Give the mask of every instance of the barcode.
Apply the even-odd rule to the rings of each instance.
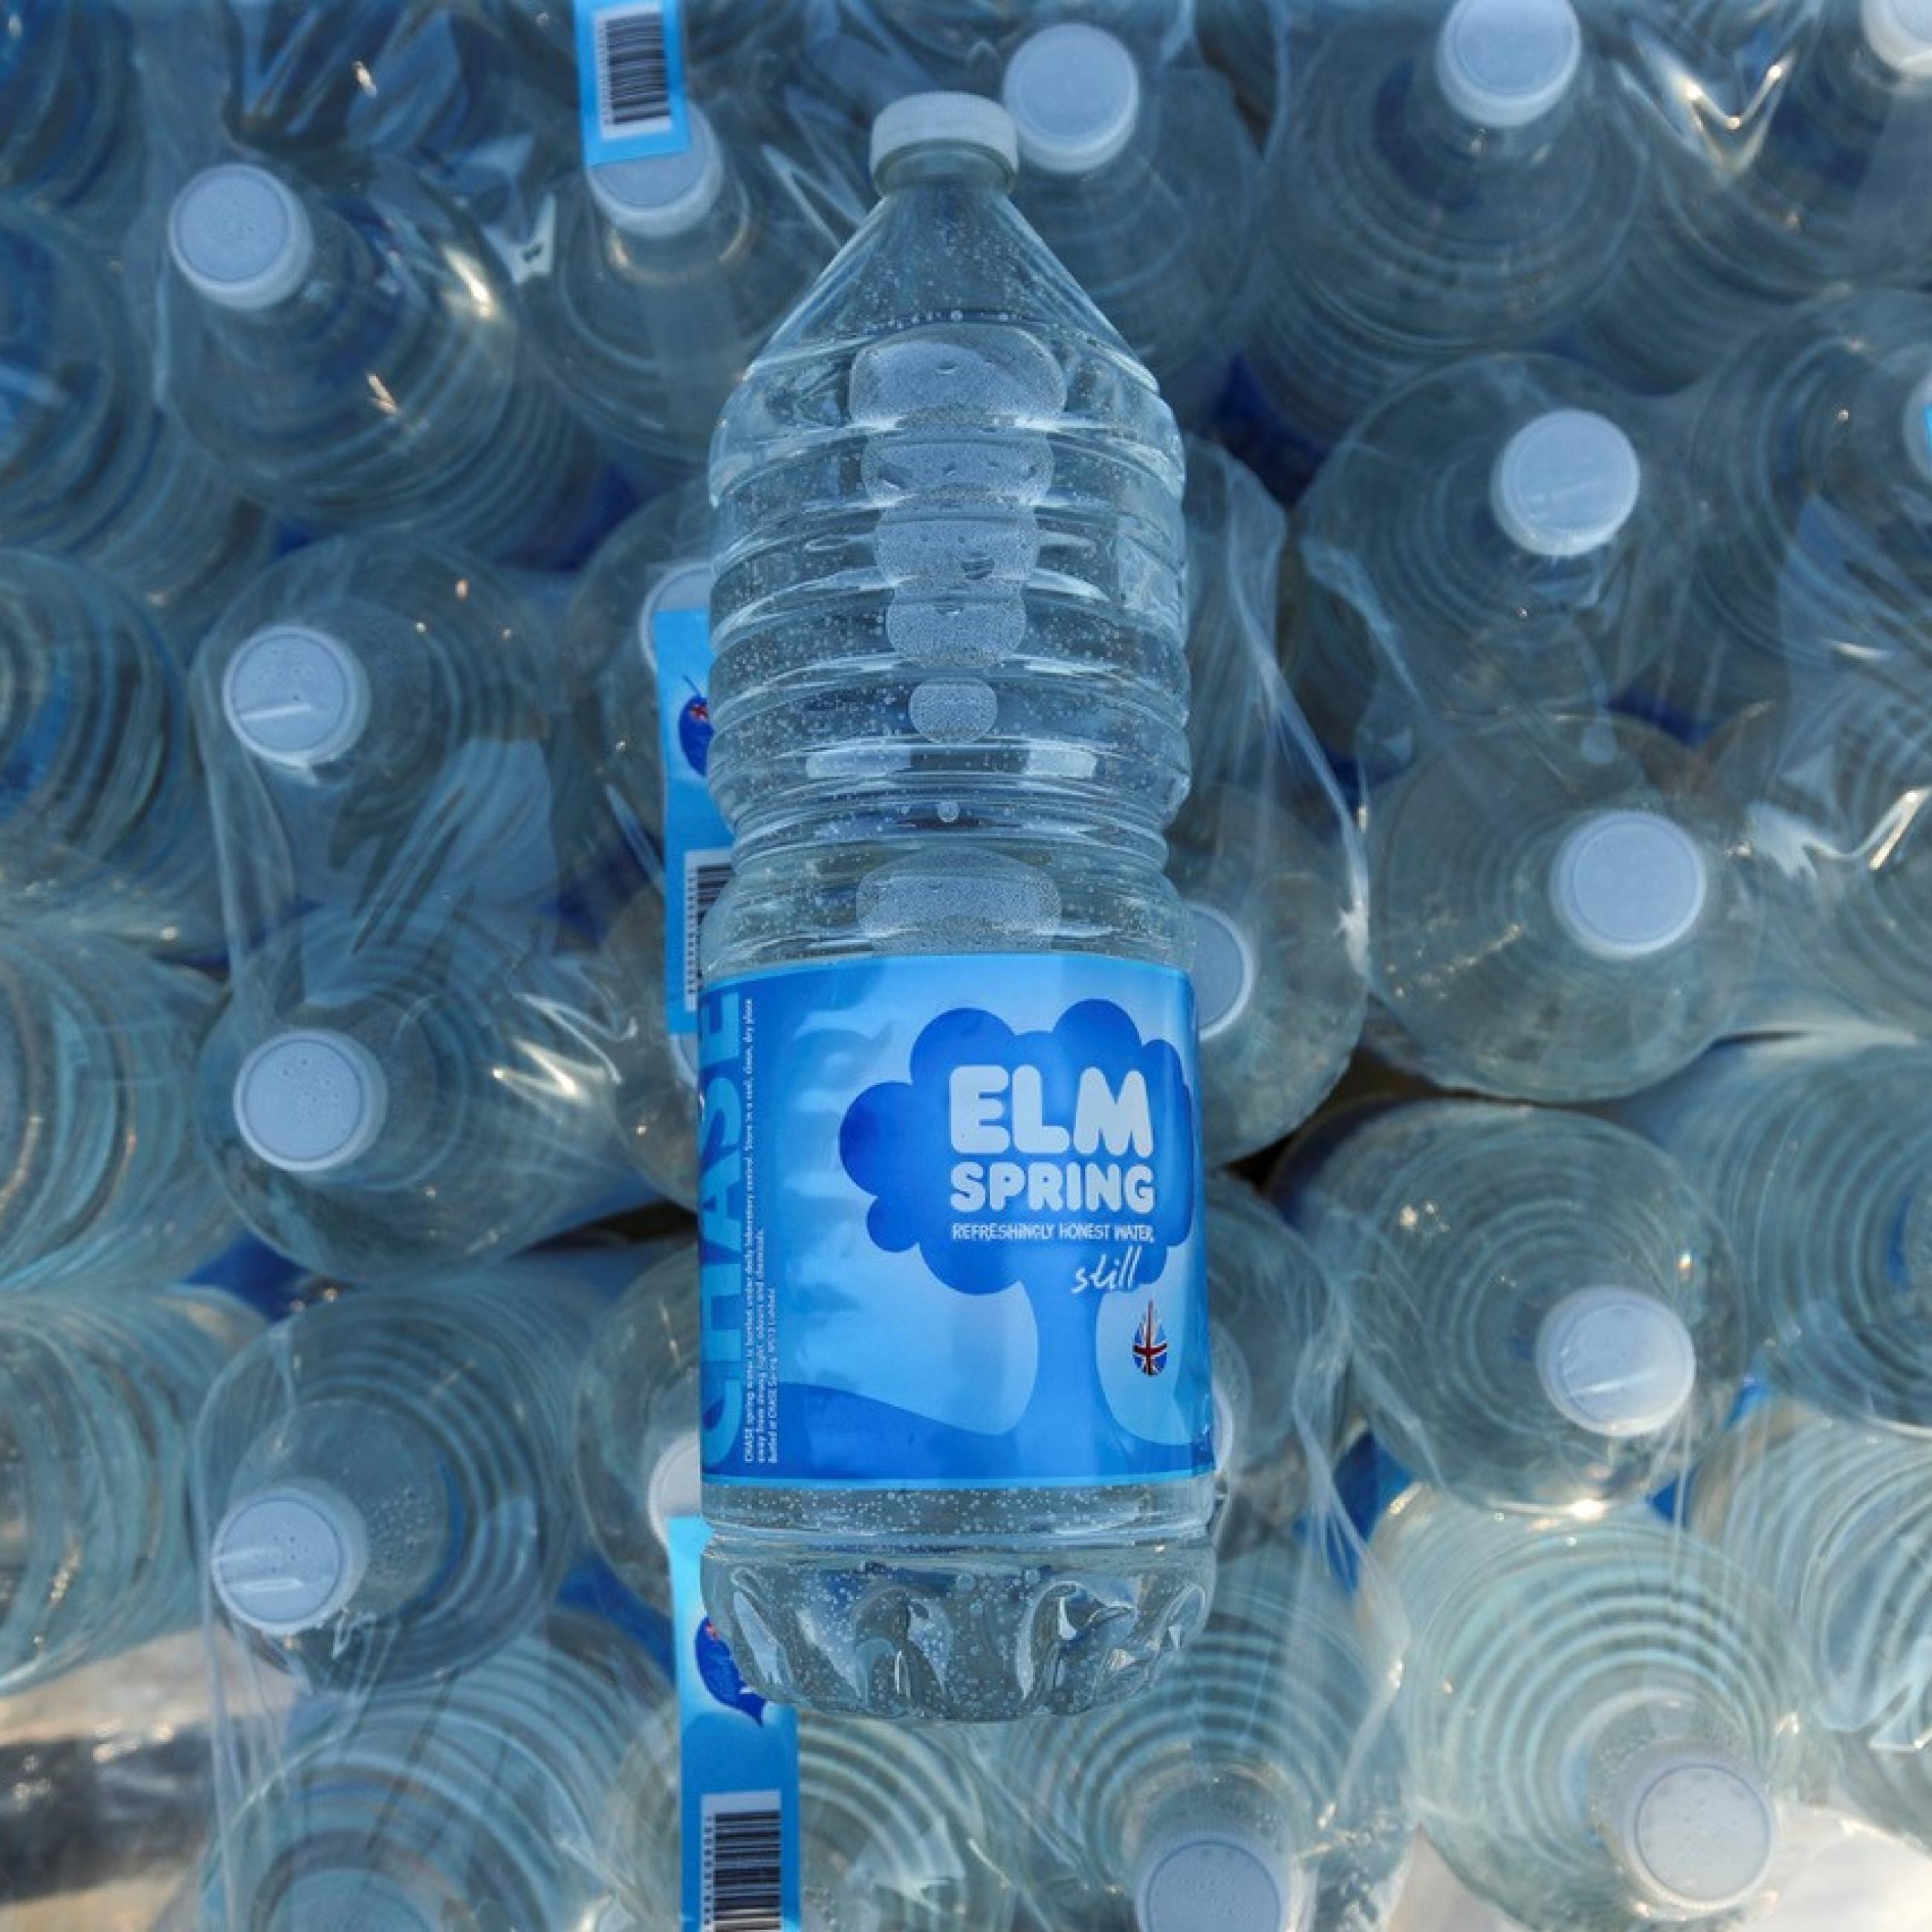
[[[595,22],[599,128],[606,139],[668,128],[670,122],[670,100],[666,56],[666,31],[662,0],[645,0],[645,4],[619,8],[598,16]]]
[[[782,1932],[782,1844],[779,1793],[773,1791],[705,1795],[703,1803],[701,1932]]]
[[[684,877],[683,966],[685,1004],[694,1011],[700,992],[700,943],[703,924],[730,880],[731,869],[729,851],[715,849],[690,852],[686,855]]]

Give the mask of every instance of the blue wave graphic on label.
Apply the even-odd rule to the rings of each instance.
[[[711,1480],[944,1486],[1139,1482],[1202,1474],[1210,1468],[1210,1386],[1201,1229],[1202,1177],[1191,990],[1184,974],[1157,965],[1076,956],[861,960],[746,976],[706,992],[699,1017],[704,1456]]]

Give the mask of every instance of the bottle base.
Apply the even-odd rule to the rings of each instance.
[[[874,1557],[858,1548],[775,1550],[768,1541],[719,1532],[704,1556],[704,1588],[712,1616],[748,1684],[761,1696],[830,1715],[969,1722],[1004,1721],[1040,1712],[1071,1713],[1126,1699],[1145,1689],[1204,1623],[1214,1587],[1214,1558],[1204,1537],[1150,1544],[1091,1546],[1058,1552],[934,1551],[928,1558]]]

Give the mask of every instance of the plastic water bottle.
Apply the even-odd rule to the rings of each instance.
[[[1347,1306],[1356,1395],[1378,1441],[1406,1467],[1472,1503],[1495,1508],[1576,1511],[1652,1494],[1678,1475],[1729,1414],[1750,1351],[1743,1284],[1718,1217],[1676,1162],[1628,1130],[1578,1114],[1447,1100],[1402,1104],[1355,1125],[1291,1191],[1295,1216]]]
[[[209,820],[190,729],[182,674],[173,650],[139,604],[110,580],[42,554],[0,550],[0,884],[13,910],[110,934],[153,951],[205,956],[220,950],[220,914],[208,861]]]
[[[1443,740],[1370,803],[1369,855],[1376,918],[1370,934],[1375,992],[1440,1085],[1465,1085],[1509,1097],[1563,1102],[1610,1096],[1650,1085],[1690,1062],[1731,1023],[1754,960],[1760,915],[1737,860],[1742,835],[1726,800],[1678,745],[1635,722],[1522,719]]]
[[[701,1480],[698,1249],[682,1245],[646,1269],[609,1312],[585,1364],[577,1399],[574,1454],[578,1491],[590,1534],[611,1567],[640,1598],[668,1615],[671,1607],[668,1526],[674,1518],[700,1514]]]
[[[825,1720],[802,1712],[797,1730],[801,1924],[808,1931],[949,1932],[961,1926],[1004,1932],[1012,1924],[1018,1894],[1011,1876],[994,1864],[988,1808],[976,1768],[938,1732],[880,1722]],[[682,1869],[677,1716],[668,1699],[646,1730],[621,1778],[614,1841],[615,1932],[657,1932],[674,1922]]]
[[[1756,1584],[1717,1553],[1646,1511],[1622,1511],[1598,1522],[1490,1516],[1418,1486],[1397,1500],[1372,1539],[1409,1617],[1410,1635],[1397,1706],[1424,1830],[1463,1883],[1519,1921],[1575,1932],[1623,1932],[1635,1924],[1731,1925],[1776,1883],[1780,1835],[1810,1775],[1812,1738],[1801,1720],[1806,1679],[1786,1624]]]
[[[578,1612],[560,1612],[482,1664],[438,1682],[341,1706],[304,1728],[266,1722],[238,1766],[220,1757],[225,1828],[202,1868],[201,1923],[274,1932],[404,1932],[446,1924],[560,1927],[598,1923],[607,1905],[601,1849],[626,1751],[664,1694],[661,1677],[643,1652],[607,1624]]]
[[[1752,1327],[1767,1377],[1814,1407],[1840,1418],[1932,1430],[1932,1181],[1922,1156],[1932,1118],[1932,1052],[1898,1039],[1831,1034],[1725,1044],[1666,1085],[1624,1105],[1623,1116],[1666,1148],[1695,1180],[1725,1222],[1749,1289]]]
[[[218,998],[214,984],[189,970],[160,964],[106,937],[84,937],[51,924],[8,926],[0,936],[0,1184],[8,1209],[0,1221],[0,1289],[76,1284],[100,1289],[181,1277],[226,1244],[234,1226],[192,1135],[190,1100],[196,1048]]]
[[[1288,10],[1270,0],[1196,0],[1195,24],[1202,54],[1229,80],[1244,116],[1258,142],[1267,142],[1290,74],[1298,68],[1304,38],[1313,25],[1329,26],[1328,0],[1305,0],[1290,20]]]
[[[61,552],[109,572],[142,600],[183,651],[191,650],[205,625],[267,560],[273,531],[263,512],[240,498],[152,404],[151,370],[116,288],[97,267],[79,236],[0,198],[0,382],[10,400],[0,424],[0,524],[8,544]]]
[[[118,244],[138,212],[146,158],[144,124],[129,20],[113,4],[68,4],[62,0],[16,0],[8,14],[8,32],[0,40],[0,196],[17,196]]]
[[[1705,731],[1756,702],[1800,700],[1796,686],[1821,676],[1932,663],[1922,622],[1932,573],[1932,295],[1874,290],[1815,303],[1760,336],[1706,388],[1686,444],[1688,482],[1699,506],[1682,563],[1682,600],[1666,621],[1683,645],[1655,666],[1651,710],[1681,733]]]
[[[994,1783],[1019,1811],[1014,1856],[1040,1920],[1046,1924],[1131,1927],[1133,1932],[1296,1932],[1382,1924],[1402,1882],[1415,1826],[1400,1742],[1390,1717],[1394,1677],[1340,1592],[1308,1556],[1286,1544],[1269,1544],[1224,1564],[1210,1622],[1181,1667],[1142,1699],[1069,1720],[1034,1720],[988,1736]]]
[[[662,850],[664,806],[656,620],[672,613],[708,610],[711,582],[710,497],[703,482],[694,482],[658,496],[606,539],[582,572],[572,593],[562,632],[564,658],[575,686],[589,694],[582,718],[586,754],[653,845]],[[677,721],[682,736],[703,737],[711,725],[705,694],[692,692],[699,707]]]
[[[196,722],[208,775],[229,918],[241,945],[304,908],[324,905],[367,914],[400,902],[412,911],[555,908],[568,885],[594,872],[616,836],[575,742],[570,700],[549,619],[494,569],[461,554],[404,538],[342,538],[304,548],[272,567],[232,606],[198,656],[193,678]]]
[[[256,493],[302,523],[426,534],[464,544],[495,560],[536,564],[568,562],[580,550],[600,512],[604,472],[589,439],[534,367],[520,334],[517,310],[482,233],[422,180],[388,165],[371,167],[367,189],[302,190],[265,166],[234,162],[203,170],[182,189],[169,214],[162,316],[165,378],[172,406],[209,454]]]
[[[1339,1306],[1314,1253],[1272,1208],[1232,1174],[1210,1173],[1207,1185],[1208,1274],[1214,1354],[1214,1436],[1222,1497],[1215,1537],[1224,1555],[1250,1541],[1283,1534],[1309,1504],[1311,1460],[1330,1458],[1341,1434],[1347,1348]]]
[[[430,1286],[365,1290],[314,1304],[266,1333],[232,1368],[209,1399],[196,1440],[194,1505],[214,1597],[233,1630],[250,1636],[314,1688],[349,1690],[458,1671],[536,1624],[580,1543],[571,1498],[568,1434],[574,1379],[596,1325],[597,1298],[562,1265],[526,1262]]]
[[[1194,789],[1168,832],[1168,875],[1182,896],[1196,930],[1192,975],[1199,1031],[1206,1157],[1210,1165],[1239,1160],[1280,1140],[1314,1111],[1342,1073],[1360,1034],[1366,998],[1365,866],[1342,797],[1280,674],[1275,631],[1277,569],[1287,520],[1257,478],[1219,448],[1194,440],[1188,444],[1189,740]]]
[[[0,1559],[0,1694],[10,1694],[194,1621],[197,1592],[182,1496],[194,1418],[223,1365],[261,1326],[242,1303],[213,1289],[97,1288],[70,1282],[53,1291],[0,1297],[0,1444],[19,1520]]]
[[[1932,896],[1927,892],[1928,852],[1916,833],[1923,787],[1932,781],[1932,674],[1899,665],[1877,675],[1846,672],[1821,682],[1807,680],[1789,707],[1771,707],[1725,742],[1722,759],[1737,788],[1750,796],[1748,814],[1755,880],[1766,903],[1768,944],[1762,995],[1787,1015],[1807,1022],[1858,1021],[1924,1034],[1932,1024],[1932,994],[1922,968],[1932,938]]]
[[[1376,8],[1335,27],[1299,72],[1266,175],[1248,361],[1258,392],[1256,460],[1275,476],[1304,477],[1352,420],[1410,377],[1434,364],[1490,350],[1528,346],[1558,337],[1587,311],[1624,242],[1641,196],[1646,163],[1607,67],[1592,52],[1570,0],[1457,0],[1395,20]]]
[[[548,274],[533,278],[523,290],[535,344],[585,418],[644,474],[687,474],[703,465],[720,407],[764,339],[829,258],[827,242],[734,116],[690,108],[690,146],[682,152],[580,170],[558,190],[556,245]]]
[[[526,1246],[584,1217],[617,1190],[628,1174],[616,1121],[616,1089],[628,1076],[636,1035],[626,988],[594,952],[541,949],[502,926],[459,915],[442,916],[394,934],[316,914],[297,921],[249,962],[201,1051],[194,1089],[196,1125],[236,1211],[266,1240],[315,1271],[357,1281],[447,1272]]]
[[[1818,1690],[1817,1714],[1839,1744],[1836,1764],[1857,1804],[1881,1827],[1932,1850],[1932,1754],[1925,1747],[1931,1686],[1924,1654],[1932,1561],[1932,1446],[1923,1438],[1816,1415],[1787,1402],[1762,1407],[1726,1438],[1700,1469],[1693,1491],[1693,1525],[1770,1590],[1807,1651]]]
[[[734,878],[705,925],[700,1194],[706,1233],[706,1600],[748,1678],[766,1695],[851,1712],[993,1718],[1129,1694],[1198,1625],[1210,1574],[1211,1395],[1198,1246],[1198,1149],[1185,914],[1162,873],[1160,830],[1186,788],[1180,443],[1150,380],[1004,198],[1016,161],[1011,121],[978,97],[928,94],[893,104],[876,124],[872,154],[883,200],[726,405],[715,445],[712,792],[736,834]],[[762,1252],[787,1256],[779,1359],[764,1348]],[[786,1057],[746,1071],[760,1037],[787,1040]],[[759,1162],[782,1146],[782,1183]]]
[[[1577,365],[1546,356],[1507,355],[1465,360],[1415,381],[1358,423],[1333,452],[1299,505],[1286,601],[1293,615],[1286,655],[1297,694],[1330,752],[1374,769],[1412,751],[1416,716],[1478,722],[1525,710],[1603,710],[1664,642],[1646,553],[1663,548],[1686,520],[1674,496],[1669,444],[1642,406]]]
[[[1842,280],[1886,280],[1932,248],[1932,218],[1918,187],[1932,161],[1932,20],[1920,0],[1837,0],[1779,15],[1713,4],[1656,10],[1656,26],[1636,28],[1637,74],[1665,126],[1649,143],[1656,162],[1648,204],[1604,298],[1580,333],[1590,359],[1640,386],[1672,389],[1696,380],[1789,307]],[[1724,49],[1747,31],[1754,36],[1743,100],[1714,100],[1713,38]]]
[[[1225,79],[1197,61],[1144,64],[1122,38],[1086,21],[1066,20],[1031,34],[1007,62],[1000,92],[1017,130],[1022,166],[1014,202],[1144,364],[1183,424],[1204,423],[1218,402],[1244,328],[1250,255],[1226,241],[1252,228],[1259,160]]]

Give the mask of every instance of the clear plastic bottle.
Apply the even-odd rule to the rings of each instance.
[[[665,1694],[661,1676],[645,1653],[606,1623],[576,1612],[560,1611],[482,1663],[448,1678],[313,1715],[306,1729],[263,1725],[271,1739],[219,1757],[225,1826],[202,1869],[201,1924],[255,1932],[404,1932],[448,1925],[559,1928],[602,1924],[609,1903],[602,1846],[626,1752]]]
[[[1768,707],[1721,743],[1720,761],[1734,789],[1746,797],[1754,882],[1765,902],[1767,942],[1762,996],[1788,1016],[1809,1024],[1854,1022],[1924,1034],[1932,1025],[1932,991],[1924,967],[1932,943],[1932,849],[1919,834],[1924,788],[1932,782],[1932,673],[1900,664],[1870,674],[1850,670],[1802,682],[1789,705]]]
[[[1370,802],[1368,847],[1376,916],[1370,934],[1375,992],[1436,1082],[1523,1099],[1564,1102],[1613,1096],[1652,1084],[1690,1062],[1732,1022],[1756,957],[1760,910],[1738,860],[1743,834],[1726,799],[1679,745],[1635,721],[1518,718],[1442,740]]]
[[[1463,1883],[1525,1924],[1573,1932],[1627,1932],[1658,1922],[1711,1928],[1736,1924],[1780,1877],[1780,1840],[1812,1776],[1814,1741],[1802,1720],[1808,1679],[1785,1622],[1755,1582],[1716,1552],[1644,1510],[1577,1521],[1489,1515],[1418,1485],[1394,1504],[1371,1543],[1399,1594],[1411,1627],[1398,1708],[1424,1830]]]
[[[1624,240],[1640,201],[1646,164],[1607,63],[1595,52],[1569,0],[1434,0],[1394,16],[1376,8],[1334,26],[1298,74],[1265,175],[1248,364],[1260,394],[1255,460],[1271,480],[1303,478],[1355,417],[1412,376],[1438,362],[1556,339],[1586,313]]]
[[[736,114],[692,106],[690,146],[684,152],[579,170],[558,189],[556,247],[545,274],[532,278],[521,290],[534,343],[581,415],[644,475],[688,475],[704,464],[721,406],[772,329],[830,258],[827,242]]]
[[[939,1732],[884,1722],[824,1719],[803,1712],[798,1722],[801,1924],[804,1932],[947,1932],[960,1927],[1004,1932],[1012,1924],[1017,1895],[1012,1878],[994,1862],[988,1805],[976,1770]],[[612,1932],[678,1932],[681,1865],[676,1712],[668,1698],[633,1752],[620,1781],[613,1865],[619,1911]]]
[[[325,194],[254,163],[228,163],[201,172],[181,190],[170,212],[161,308],[164,374],[171,406],[214,459],[298,522],[430,536],[471,548],[493,560],[536,565],[568,562],[584,548],[601,514],[606,476],[590,440],[534,366],[509,290],[486,241],[455,206],[398,166],[372,165],[354,190],[340,182]]]
[[[640,1599],[668,1616],[671,1606],[668,1526],[674,1517],[699,1514],[702,1472],[700,1424],[700,1250],[694,1245],[682,1245],[646,1269],[611,1309],[587,1358],[578,1393],[574,1428],[574,1467],[578,1495],[591,1535],[613,1569]]]
[[[1169,830],[1168,870],[1194,925],[1193,981],[1199,1034],[1206,1160],[1212,1165],[1238,1160],[1280,1140],[1313,1112],[1340,1076],[1360,1035],[1366,1000],[1365,866],[1342,796],[1279,673],[1275,632],[1277,564],[1287,521],[1258,479],[1222,450],[1195,440],[1188,448],[1189,664],[1192,694],[1188,728],[1194,788]]]
[[[1806,679],[1894,667],[1932,668],[1923,613],[1932,592],[1932,294],[1873,289],[1814,303],[1759,335],[1703,388],[1685,443],[1687,484],[1697,506],[1672,568],[1682,580],[1681,602],[1665,615],[1670,634],[1682,642],[1653,668],[1648,708],[1680,734],[1706,732],[1755,703],[1798,699]]]
[[[1339,1306],[1315,1254],[1267,1202],[1231,1173],[1210,1173],[1208,1184],[1208,1275],[1214,1367],[1214,1436],[1222,1498],[1215,1535],[1223,1556],[1250,1542],[1283,1535],[1310,1503],[1311,1462],[1331,1458],[1341,1434],[1347,1348]]]
[[[219,904],[208,860],[209,824],[201,772],[190,731],[183,675],[174,651],[140,605],[110,580],[50,556],[24,550],[0,550],[0,884],[12,909],[109,934],[152,951],[197,957],[218,954],[222,943]]]
[[[700,1179],[708,1240],[736,1255],[748,1212],[784,1280],[720,1271],[709,1323],[728,1330],[732,1297],[781,1292],[791,1311],[774,1400],[844,1417],[754,1467],[729,1331],[707,1357],[706,1412],[724,1420],[707,1456],[706,1598],[748,1680],[784,1700],[857,1712],[992,1718],[1129,1694],[1198,1625],[1208,1586],[1210,1396],[1198,1246],[1198,1150],[1185,914],[1162,872],[1161,828],[1186,789],[1180,440],[1151,381],[1004,198],[1016,161],[1010,121],[977,97],[932,94],[893,104],[874,131],[881,202],[727,404],[716,443],[712,792],[736,834],[734,879],[706,924],[700,1079],[710,1096]],[[1114,1142],[1146,1156],[1133,1192],[1147,1211],[1124,1223],[1127,1173],[1098,1160],[1072,1184],[1098,1220],[1030,1220],[998,1176],[951,1158],[945,1096],[982,1022],[984,1048],[1016,1060],[1022,1093],[1089,1100],[1078,1147],[1101,1151],[1092,1107],[1132,1086],[1157,1113]],[[788,1150],[782,1188],[742,1176],[738,1126],[748,1012],[784,1042],[748,1131]],[[829,1310],[810,1254],[821,1239],[862,1265]],[[1065,1180],[1010,1166],[1043,1202]],[[1073,1154],[1068,1127],[1046,1122],[1037,1139]],[[854,1162],[876,1206],[854,1210]]]
[[[1408,1468],[1471,1503],[1493,1508],[1577,1512],[1650,1496],[1678,1477],[1730,1414],[1750,1352],[1743,1283],[1718,1216],[1676,1162],[1628,1130],[1576,1114],[1444,1100],[1402,1104],[1356,1124],[1293,1189],[1294,1214],[1347,1308],[1356,1395],[1378,1441]]]
[[[202,1401],[226,1362],[260,1329],[260,1320],[239,1302],[214,1289],[130,1288],[105,1291],[70,1282],[54,1291],[0,1297],[0,1479],[16,1528],[0,1556],[0,1693],[10,1694],[194,1621],[199,1598],[184,1498],[190,1438]]]
[[[1412,744],[1417,713],[1474,722],[1532,708],[1588,711],[1606,707],[1666,639],[1654,610],[1657,574],[1646,560],[1684,526],[1684,508],[1675,502],[1670,444],[1650,411],[1577,365],[1540,355],[1473,358],[1417,380],[1357,424],[1332,453],[1298,506],[1283,602],[1290,615],[1284,654],[1298,696],[1330,752],[1370,768],[1388,764]]]
[[[146,160],[145,130],[130,22],[112,0],[14,0],[0,44],[0,195],[19,197],[112,244],[119,244],[139,210]]]
[[[390,932],[385,920],[359,927],[320,913],[296,920],[248,962],[202,1049],[194,1082],[194,1120],[221,1184],[242,1217],[270,1244],[315,1271],[358,1281],[448,1272],[527,1246],[586,1216],[620,1190],[628,1172],[617,1121],[617,1088],[628,1076],[637,1034],[626,988],[596,951],[536,944],[502,923],[448,914]]]
[[[1314,1558],[1291,1544],[1276,1542],[1224,1562],[1211,1619],[1183,1666],[1144,1698],[1071,1720],[1033,1720],[986,1738],[995,1784],[1021,1814],[1013,1857],[1042,1922],[1143,1932],[1364,1932],[1385,1923],[1406,1869],[1415,1825],[1400,1743],[1390,1715],[1395,1679],[1377,1643]]]
[[[0,523],[9,544],[57,551],[106,571],[141,598],[184,652],[191,651],[204,626],[268,560],[274,532],[267,515],[216,474],[187,438],[153,406],[151,368],[118,292],[74,233],[0,199],[0,381],[10,400],[0,424]]]
[[[1605,293],[1579,335],[1590,360],[1640,388],[1675,389],[1700,376],[1787,308],[1844,280],[1894,280],[1899,266],[1932,251],[1932,218],[1922,187],[1932,158],[1932,20],[1920,0],[1834,0],[1784,10],[1737,8],[1732,0],[1706,0],[1700,5],[1651,8],[1654,26],[1638,28],[1636,74],[1666,123],[1650,144],[1655,162],[1647,205]],[[1751,50],[1742,100],[1715,102],[1714,67],[1747,34]]]
[[[181,1277],[226,1245],[234,1224],[194,1141],[190,1113],[196,1049],[218,997],[214,984],[193,971],[156,962],[115,940],[23,924],[0,932],[0,1186],[8,1210],[0,1224],[0,1288],[79,1284],[100,1289]]]
[[[1932,1442],[1816,1414],[1786,1401],[1761,1407],[1726,1437],[1699,1470],[1692,1494],[1692,1526],[1760,1580],[1792,1622],[1810,1658],[1821,1721],[1837,1736],[1837,1766],[1857,1805],[1882,1828],[1932,1850],[1932,1683],[1924,1653],[1924,1634],[1932,1615]]]
[[[1150,372],[1178,420],[1189,426],[1204,423],[1218,403],[1244,328],[1250,256],[1226,240],[1252,227],[1259,160],[1226,80],[1198,61],[1143,62],[1122,38],[1084,20],[1070,20],[1043,27],[1023,41],[1006,63],[1000,93],[1017,129],[1022,166],[1014,202]]]
[[[192,677],[197,728],[207,766],[226,909],[236,944],[245,946],[298,908],[326,906],[366,915],[396,903],[436,911],[554,907],[570,884],[594,872],[616,834],[579,752],[550,622],[504,577],[471,556],[404,538],[337,538],[303,548],[270,568],[230,608],[199,654]]]
[[[316,1303],[266,1333],[230,1370],[208,1399],[196,1438],[194,1492],[198,1530],[213,1592],[229,1628],[257,1643],[312,1688],[350,1693],[460,1670],[536,1624],[581,1542],[570,1490],[568,1429],[575,1378],[597,1324],[598,1298],[562,1265],[526,1262],[428,1286],[364,1290]]]
[[[1932,1180],[1923,1156],[1932,1124],[1932,1050],[1898,1039],[1830,1033],[1725,1044],[1664,1087],[1625,1103],[1622,1115],[1670,1151],[1698,1184],[1725,1223],[1748,1287],[1754,1336],[1768,1378],[1819,1410],[1850,1420],[1932,1432]]]

